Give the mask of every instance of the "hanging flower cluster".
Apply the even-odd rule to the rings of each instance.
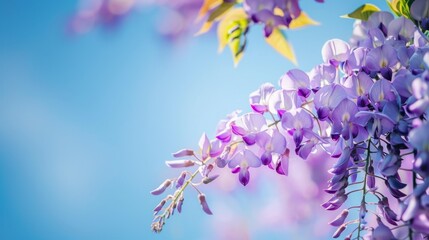
[[[427,118],[429,111],[429,41],[414,22],[404,17],[395,18],[388,12],[375,12],[365,21],[356,21],[354,33],[350,44],[338,39],[327,41],[322,49],[323,63],[306,72],[298,69],[291,69],[279,79],[279,88],[267,82],[249,96],[251,112],[241,114],[234,112],[218,124],[215,137],[210,140],[205,134],[200,138],[198,150],[184,149],[172,155],[180,160],[166,161],[168,167],[188,169],[196,168],[194,172],[184,170],[178,177],[164,181],[152,194],[160,195],[172,186],[175,190],[161,201],[154,210],[155,217],[151,228],[156,232],[161,231],[166,221],[176,210],[181,212],[186,187],[191,186],[198,191],[198,199],[204,212],[212,214],[205,195],[198,188],[198,184],[208,184],[220,176],[213,173],[215,168],[229,168],[232,174],[236,174],[239,182],[245,186],[250,182],[253,170],[268,167],[275,173],[288,176],[290,161],[299,161],[307,159],[317,152],[323,151],[337,161],[329,171],[331,178],[326,184],[325,192],[333,196],[321,206],[330,211],[339,211],[339,215],[329,223],[337,229],[332,237],[337,238],[347,229],[352,229],[346,239],[396,239],[401,237],[396,229],[408,228],[407,237],[427,237],[429,233],[429,125]],[[266,1],[256,9],[250,0],[245,6],[259,11],[250,11],[255,21],[265,22],[265,33],[269,35],[271,27],[278,23],[287,24],[288,17],[278,19],[269,13]],[[357,206],[344,206],[352,194],[361,200]],[[418,21],[424,24],[427,19],[426,13],[415,13],[422,17]],[[350,219],[349,213],[356,210],[357,219]],[[293,10],[294,4],[287,6]],[[414,1],[419,4],[425,1]]]

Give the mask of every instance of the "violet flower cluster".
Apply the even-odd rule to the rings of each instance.
[[[279,79],[279,88],[267,82],[249,96],[251,112],[242,114],[234,112],[218,124],[215,137],[210,139],[203,133],[197,150],[183,149],[172,155],[181,160],[167,161],[168,167],[185,169],[177,178],[165,180],[152,194],[160,195],[172,186],[175,190],[161,201],[154,210],[155,217],[151,228],[156,232],[161,231],[166,221],[176,210],[181,212],[186,187],[191,186],[198,192],[198,199],[204,212],[212,214],[205,195],[197,187],[201,184],[208,184],[217,178],[216,168],[229,168],[232,174],[236,174],[239,182],[245,186],[250,182],[253,171],[265,167],[280,175],[288,175],[290,161],[299,161],[307,159],[317,152],[323,151],[337,161],[328,172],[331,176],[324,191],[333,196],[321,206],[330,211],[338,211],[338,216],[329,223],[336,228],[333,238],[339,238],[346,229],[351,229],[345,239],[404,239],[417,239],[429,236],[429,125],[427,118],[429,111],[429,42],[412,21],[403,17],[395,18],[388,12],[376,12],[369,17],[368,21],[356,21],[354,34],[350,44],[338,39],[327,41],[322,49],[323,63],[306,72],[298,69],[291,69]],[[352,194],[361,201],[355,206],[344,206]],[[194,172],[185,170],[194,167]],[[355,214],[357,219],[348,219]]]

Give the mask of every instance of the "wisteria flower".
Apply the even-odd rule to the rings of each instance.
[[[249,145],[253,145],[255,143],[256,139],[256,134],[258,133],[267,127],[267,123],[265,118],[260,114],[256,113],[249,113],[242,116],[235,121],[231,125],[232,132],[237,135],[241,136],[244,142]]]
[[[428,1],[422,0],[415,0],[411,5],[410,12],[413,18],[418,21],[421,21],[426,18],[429,18],[429,5]]]
[[[314,97],[314,104],[317,111],[318,118],[321,120],[325,120],[329,115],[332,110],[344,99],[347,98],[347,94],[345,90],[341,85],[337,84],[332,84],[334,85],[328,85],[318,90]]]
[[[379,110],[381,110],[387,102],[394,101],[398,98],[397,97],[392,86],[391,82],[385,79],[381,79],[381,80],[376,81],[371,88],[369,94],[369,98],[372,104]]]
[[[357,99],[358,104],[361,108],[362,107],[366,106],[368,102],[368,94],[374,82],[373,81],[365,72],[360,72],[356,75],[351,75],[345,78],[344,79],[342,83],[348,95],[349,96]]]
[[[429,84],[428,82],[421,78],[416,78],[412,83],[412,88],[414,95],[417,100],[412,104],[409,106],[409,110],[414,113],[419,115],[425,112],[429,107]]]
[[[172,154],[185,159],[166,162],[171,168],[187,168],[178,177],[165,180],[152,194],[159,195],[166,191],[170,185],[175,184],[174,193],[164,198],[155,208],[154,231],[160,231],[164,222],[183,202],[184,187],[192,186],[197,190],[201,206],[206,213],[212,214],[198,185],[209,184],[223,174],[219,168],[230,167],[224,172],[238,174],[239,183],[245,186],[250,182],[250,168],[258,168],[264,165],[281,175],[289,177],[303,171],[295,166],[307,162],[333,166],[323,171],[314,170],[310,180],[319,179],[314,196],[323,197],[325,193],[331,195],[322,205],[325,210],[340,210],[329,224],[337,228],[332,237],[337,238],[350,228],[344,239],[402,239],[401,232],[408,233],[407,238],[427,237],[429,233],[429,122],[429,43],[424,35],[427,21],[426,2],[414,1],[411,15],[417,15],[416,19],[394,18],[392,14],[383,12],[372,13],[366,21],[362,20],[355,23],[354,35],[350,44],[338,39],[327,41],[322,50],[323,63],[316,66],[308,73],[298,69],[289,70],[280,79],[277,87],[267,82],[250,94],[250,111],[241,116],[235,115],[221,122],[216,131],[216,137],[210,140],[204,133],[200,141],[198,150],[184,149]],[[272,27],[287,23],[276,23],[275,17],[284,22],[297,1],[277,1],[245,0],[244,5],[254,22],[265,23],[265,31],[268,36]],[[299,182],[296,188],[306,192],[312,192]],[[194,173],[186,170],[196,168]],[[321,183],[320,174],[325,177]],[[301,158],[307,161],[294,161]]]
[[[245,187],[249,182],[250,178],[250,174],[249,169],[251,167],[256,168],[261,166],[261,161],[252,151],[245,149],[245,150],[238,152],[231,160],[228,164],[229,168],[234,168],[239,167],[239,180]]]
[[[332,112],[331,118],[333,123],[333,127],[331,133],[332,137],[333,135],[336,140],[340,134],[345,140],[351,140],[359,135],[359,131],[364,132],[365,130],[364,128],[355,123],[355,116],[358,112],[358,108],[354,102],[348,99],[343,99],[338,105]]]
[[[322,53],[323,61],[326,63],[330,63],[336,66],[341,62],[343,62],[347,60],[350,54],[350,48],[349,44],[342,40],[338,39],[332,39],[334,40],[327,41],[322,48]]]
[[[263,151],[263,152],[260,159],[263,165],[267,165],[271,163],[272,161],[272,157],[273,153],[279,154],[280,155],[286,152],[287,143],[285,137],[277,130],[272,129],[268,132],[264,131],[257,134],[256,139],[257,144],[260,146]]]
[[[366,65],[369,70],[374,71],[388,71],[398,62],[397,53],[395,49],[395,48],[390,45],[385,44],[385,45],[376,48],[369,51],[366,57]]]
[[[416,31],[416,27],[412,21],[404,17],[400,17],[400,18],[395,19],[391,22],[390,23],[388,27],[388,34],[400,40],[407,42],[414,36],[414,32]]]
[[[295,109],[299,108],[303,103],[302,99],[298,95],[297,91],[291,90],[285,90],[281,89],[274,92],[271,96],[269,102],[269,109],[270,113],[275,114],[276,114],[281,117],[285,112],[290,111],[295,111]]]
[[[299,109],[293,114],[289,112],[283,114],[282,119],[282,124],[283,128],[288,130],[292,133],[294,141],[297,146],[301,144],[304,135],[306,131],[312,131],[313,125],[313,119],[311,115],[305,111],[301,109]]]
[[[250,99],[249,97],[250,104],[252,108],[254,111],[262,114],[268,111],[268,107],[269,99],[272,94],[275,90],[275,88],[272,84],[268,83],[264,83],[266,84],[261,85],[260,89],[250,94]]]
[[[286,74],[281,77],[279,85],[284,89],[287,90],[296,90],[298,91],[298,95],[302,97],[307,98],[311,92],[309,88],[310,82],[310,80],[307,74],[301,70],[297,69],[291,69],[293,70],[289,70]]]
[[[216,132],[216,138],[221,141],[227,143],[232,140],[232,133],[231,124],[239,117],[239,113],[242,112],[237,110],[227,115],[227,118],[220,121],[219,121]]]

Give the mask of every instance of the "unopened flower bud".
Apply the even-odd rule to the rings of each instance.
[[[194,151],[189,149],[182,149],[172,154],[174,158],[175,157],[177,158],[179,157],[190,156],[194,155]]]
[[[163,193],[166,189],[166,188],[170,186],[172,182],[172,180],[168,179],[166,180],[157,188],[151,191],[151,194],[155,195],[159,195]]]
[[[176,188],[180,188],[183,184],[185,180],[187,174],[184,170],[184,173],[183,171],[177,180],[176,187]]]
[[[204,194],[199,194],[198,197],[200,203],[204,212],[209,215],[213,215],[212,214],[211,210],[210,210],[208,205]]]
[[[393,225],[397,225],[396,222],[397,220],[398,222],[398,218],[396,214],[393,210],[391,210],[389,206],[385,206],[383,209],[383,216],[385,217],[386,221]]]
[[[166,203],[166,199],[163,199],[154,209],[154,211],[153,209],[155,215],[158,214],[158,213],[162,208],[165,204]]]
[[[341,225],[335,232],[332,237],[334,238],[338,238],[346,228],[346,227],[345,225]]]
[[[207,165],[203,165],[201,169],[201,173],[202,175],[207,177],[210,173],[213,170],[214,166],[213,164],[209,164]]]
[[[180,214],[182,210],[182,206],[184,201],[183,195],[179,200],[177,205],[177,209]]]
[[[217,167],[222,168],[224,168],[226,166],[227,162],[224,158],[220,157],[219,157],[217,158],[216,158],[215,162],[217,166]]]
[[[360,219],[363,220],[365,218],[366,214],[367,211],[366,206],[364,202],[363,201],[360,208],[359,215]]]
[[[374,169],[372,165],[370,165],[368,169],[368,175],[366,183],[369,189],[371,190],[375,188],[375,182]]]
[[[171,161],[167,161],[165,162],[168,167],[175,168],[180,168],[193,166],[195,163],[194,161],[190,160],[173,160]]]
[[[206,177],[201,181],[205,184],[207,184],[213,181],[218,177],[220,176],[218,175],[212,175],[214,176]]]
[[[341,213],[341,214],[337,216],[334,220],[329,223],[332,226],[338,226],[342,225],[347,217],[349,212],[348,209],[344,209]]]
[[[352,236],[352,233],[350,234],[343,239],[345,240],[351,240]]]
[[[337,192],[332,198],[323,204],[322,205],[324,208],[331,211],[336,210],[341,207],[342,204],[346,201],[348,197],[344,194],[344,190],[340,190],[342,191]]]

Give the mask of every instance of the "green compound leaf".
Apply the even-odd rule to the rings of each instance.
[[[207,21],[209,22],[213,21],[217,19],[229,11],[236,3],[237,2],[222,2],[220,6],[215,9],[209,16]]]
[[[340,17],[346,18],[350,18],[364,20],[366,21],[372,13],[377,12],[381,11],[380,10],[378,7],[372,4],[364,4],[352,12],[348,14],[342,16]]]
[[[413,0],[391,0],[393,1],[386,0],[387,3],[392,12],[399,17],[402,16],[411,19],[410,8],[411,4],[415,1]]]
[[[246,44],[246,36],[249,22],[246,14],[243,9],[235,8],[228,12],[220,22],[219,21],[218,30],[219,50],[222,51],[225,46],[228,45],[232,53],[235,67],[241,59],[243,55]]]
[[[391,0],[393,1],[386,0],[387,3],[389,7],[394,14],[399,17],[400,15],[401,17],[401,14],[399,10],[398,9],[398,5],[400,2],[400,0]]]
[[[284,35],[282,31],[277,28],[276,28],[268,38],[266,38],[267,43],[276,50],[276,51],[289,60],[294,64],[297,65],[297,61],[292,47],[287,40],[285,35]]]

